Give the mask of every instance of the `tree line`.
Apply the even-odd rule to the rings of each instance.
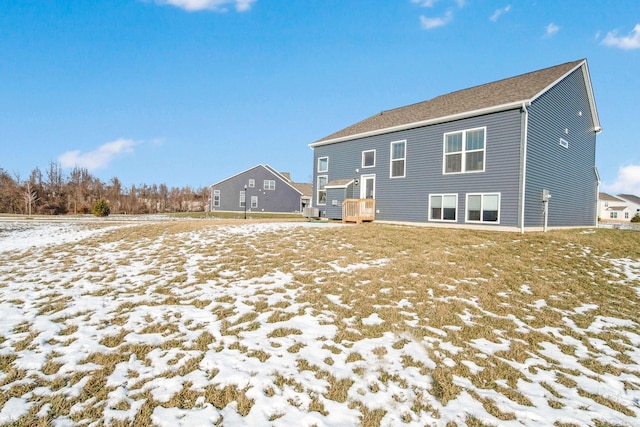
[[[85,168],[76,166],[66,175],[58,162],[50,162],[44,173],[37,167],[32,170],[28,178],[22,179],[20,175],[15,173],[12,175],[0,167],[0,213],[57,215],[62,214],[90,214],[92,207],[98,200],[103,199],[108,202],[111,214],[140,214],[174,212],[203,211],[208,204],[209,190],[206,186],[195,190],[189,186],[180,188],[174,187],[169,188],[166,184],[152,185],[147,184],[124,186],[117,177],[113,177],[106,183],[94,176]]]

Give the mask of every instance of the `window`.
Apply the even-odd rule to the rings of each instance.
[[[629,219],[629,212],[625,212],[625,219]]]
[[[375,158],[376,152],[377,151],[373,150],[362,151],[362,162],[361,166],[364,168],[374,167],[375,165]]]
[[[471,172],[480,172],[484,171],[485,144],[485,128],[474,129],[444,134],[444,151],[443,174]]]
[[[327,195],[326,191],[327,177],[326,175],[322,175],[317,177],[317,204],[320,205],[326,205]]]
[[[321,157],[319,158],[318,159],[317,172],[328,172],[328,157]]]
[[[220,205],[220,190],[214,190],[213,193],[213,206],[215,207],[219,207]]]
[[[258,206],[258,196],[251,196],[251,208],[257,208]]]
[[[245,191],[240,191],[239,198],[239,205],[240,207],[244,207],[246,206],[245,195]]]
[[[430,195],[429,203],[430,207],[429,214],[429,220],[438,221],[456,221],[457,217],[457,194],[444,194],[440,195]]]
[[[248,183],[248,187],[253,188],[255,187],[255,179],[249,179]]]
[[[562,138],[560,138],[559,143],[559,145],[567,149],[569,148],[569,142]]]
[[[467,194],[467,212],[466,221],[471,222],[490,222],[499,223],[499,217],[500,195],[499,193],[495,193],[491,194]]]
[[[617,219],[617,212],[613,211],[611,212],[610,213],[610,218],[613,219]]]
[[[264,187],[263,185],[264,190],[275,190],[275,180],[264,180]]]
[[[397,141],[391,143],[391,156],[390,177],[395,178],[404,177],[405,175],[406,146],[406,141]]]

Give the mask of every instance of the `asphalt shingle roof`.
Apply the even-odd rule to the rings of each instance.
[[[633,203],[640,204],[640,197],[634,195],[628,194],[620,194],[617,196],[625,199]]]
[[[381,112],[316,141],[318,143],[374,131],[378,131],[403,125],[441,118],[516,102],[530,100],[539,94],[574,68],[581,64],[585,60],[578,60],[505,79],[438,96],[429,100],[406,106]]]
[[[624,202],[624,201],[618,198],[607,193],[601,192],[599,192],[598,196],[599,200],[606,201]]]

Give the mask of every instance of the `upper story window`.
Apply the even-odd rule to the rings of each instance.
[[[275,184],[276,186],[275,180],[264,180],[264,184],[263,186],[264,190],[275,190]]]
[[[390,162],[390,177],[395,178],[404,177],[406,170],[406,141],[396,141],[391,143]]]
[[[446,174],[472,172],[483,172],[485,166],[486,128],[480,128],[454,132],[444,134],[444,150],[443,173]]]
[[[255,179],[249,179],[248,182],[248,187],[253,188],[255,187]]]
[[[376,150],[368,150],[362,152],[362,161],[361,166],[364,168],[374,167],[375,165]]]
[[[317,172],[328,172],[328,164],[329,160],[328,157],[320,157],[319,159],[318,157]]]

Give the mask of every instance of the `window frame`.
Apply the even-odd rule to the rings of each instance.
[[[471,223],[484,224],[500,224],[501,214],[501,192],[488,192],[486,193],[467,193],[465,199],[465,222]],[[485,197],[487,196],[497,196],[498,200],[497,201],[496,221],[484,220],[484,215]],[[475,220],[469,219],[469,196],[480,196],[480,220]]]
[[[328,183],[328,175],[318,175],[316,181],[316,192],[317,200],[316,204],[319,206],[326,206],[327,202],[327,193],[326,186]],[[324,198],[324,203],[321,203],[320,192],[324,192],[325,197]],[[320,180],[324,178],[325,182],[323,188],[320,187]]]
[[[406,178],[406,170],[407,164],[406,160],[407,156],[407,140],[398,140],[390,142],[390,171],[389,175],[390,179],[402,178]],[[394,145],[403,143],[404,148],[403,157],[394,159]],[[402,175],[398,175],[394,176],[393,171],[394,162],[397,162],[402,160],[403,164],[403,171]]]
[[[248,182],[248,187],[250,188],[254,188],[255,186],[255,179],[249,179]]]
[[[245,190],[241,190],[239,194],[239,207],[243,207],[242,208],[246,207],[246,192]]]
[[[443,148],[442,152],[443,154],[442,171],[443,175],[451,175],[469,173],[481,173],[486,171],[486,164],[487,132],[487,126],[478,127],[443,133]],[[467,133],[473,132],[474,131],[483,130],[483,149],[477,149],[467,150],[466,145],[467,137]],[[468,153],[476,153],[481,152],[483,153],[482,170],[467,170],[466,159]],[[462,134],[461,151],[458,151],[447,153],[447,136],[454,134]],[[460,171],[447,172],[447,156],[455,155],[457,154],[461,155]]]
[[[317,159],[317,172],[320,173],[324,173],[328,172],[329,166],[329,157],[327,156],[322,156]],[[324,169],[321,168],[321,164],[324,159],[325,163]]]
[[[458,193],[435,193],[433,194],[429,194],[428,219],[429,221],[440,222],[448,222],[453,223],[457,222],[459,217],[458,212],[458,202],[459,200]],[[455,219],[444,219],[444,208],[442,205],[444,205],[444,198],[447,197],[451,197],[451,196],[455,197]],[[432,208],[433,204],[432,199],[436,197],[440,197],[441,199],[441,218],[434,218]]]
[[[361,160],[361,167],[364,168],[371,168],[375,167],[376,163],[376,152],[375,148],[370,150],[364,150],[362,151]],[[368,153],[373,153],[373,164],[371,165],[366,165],[365,162],[365,154]]]
[[[221,194],[220,190],[213,190],[213,195],[212,206],[215,207],[220,207],[221,198]]]
[[[258,196],[254,195],[252,195],[250,201],[250,205],[252,209],[257,208],[258,208]]]
[[[263,189],[266,191],[274,191],[276,187],[276,185],[275,180],[267,179],[266,178],[263,182]],[[272,183],[273,185],[270,184]]]

